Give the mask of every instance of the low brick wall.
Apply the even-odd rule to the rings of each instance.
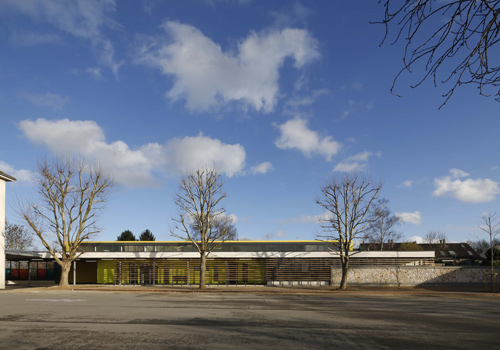
[[[385,267],[381,268],[371,267],[355,267],[349,269],[348,279],[348,283],[373,284],[404,285],[437,284],[484,284],[490,280],[491,267],[448,267],[440,266],[438,267]],[[333,284],[339,284],[341,277],[341,269],[332,269],[332,280]],[[494,273],[500,273],[500,268],[496,267]]]

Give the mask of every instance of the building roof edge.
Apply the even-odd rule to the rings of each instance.
[[[18,180],[12,176],[5,173],[1,171],[0,172],[0,179],[5,181],[8,182],[13,182]]]

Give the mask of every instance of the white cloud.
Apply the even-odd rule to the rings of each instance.
[[[86,69],[86,73],[87,73],[94,78],[94,79],[99,80],[103,77],[102,76],[100,68],[96,67],[90,67]]]
[[[110,40],[103,37],[100,37],[92,39],[92,46],[99,54],[99,59],[102,64],[109,67],[115,76],[117,76],[119,68],[124,64],[124,61],[116,62],[114,58],[115,53],[114,48]]]
[[[306,26],[309,18],[314,11],[297,1],[287,6],[279,11],[271,11],[270,16],[274,17],[275,21],[275,26],[279,27],[283,27],[295,25]]]
[[[470,174],[466,172],[459,169],[453,168],[454,169],[450,169],[451,177],[454,178],[461,178],[468,177]]]
[[[225,173],[229,178],[243,171],[245,164],[246,153],[242,145],[237,144],[233,145],[223,144],[221,141],[201,135],[194,137],[174,138],[166,143],[163,151],[165,156],[164,158],[167,164],[170,172],[181,175],[195,171],[201,168],[213,168],[220,172]]]
[[[114,0],[79,0],[71,1],[49,0],[42,1],[34,0],[25,0],[21,1],[13,0],[3,0],[0,4],[0,12],[16,11],[37,21],[45,21],[53,25],[58,29],[78,37],[83,37],[88,38],[95,37],[100,35],[100,28],[104,25],[114,27],[118,26],[108,16],[110,13],[115,12],[116,5]]]
[[[362,170],[365,169],[366,165],[361,163],[355,162],[340,162],[334,167],[333,171],[338,172],[357,172]]]
[[[220,216],[221,219],[226,217],[228,218],[230,223],[234,225],[238,222],[238,217],[234,214],[230,214],[222,213]]]
[[[375,156],[380,157],[382,153],[378,152],[377,153],[369,152],[365,151],[349,157],[346,159],[349,161],[357,161],[364,162],[368,161],[371,156]]]
[[[405,180],[404,182],[403,180],[402,186],[407,187],[409,188],[413,186],[413,180]]]
[[[381,152],[374,153],[365,151],[355,155],[351,156],[340,162],[334,167],[333,171],[338,172],[355,172],[360,171],[366,168],[366,164],[370,157],[374,156],[381,157]]]
[[[42,144],[48,147],[52,152],[58,152],[65,149],[71,152],[76,152],[85,151],[92,148],[96,144],[103,141],[105,139],[103,131],[95,121],[72,121],[65,119],[53,121],[40,118],[35,121],[27,120],[21,121],[19,125],[27,138],[32,141],[38,144]]]
[[[278,230],[276,233],[276,236],[280,238],[282,238],[286,236],[287,234],[288,236],[289,231],[282,230]]]
[[[406,242],[426,243],[425,242],[424,238],[420,237],[422,236],[413,236],[408,238],[407,237]]]
[[[315,90],[308,96],[300,98],[291,99],[285,104],[288,106],[294,107],[309,106],[313,104],[319,97],[329,94],[329,90],[325,89],[318,89],[320,90]]]
[[[421,214],[418,210],[414,212],[397,212],[396,211],[395,216],[399,217],[403,222],[407,223],[411,223],[416,225],[420,225],[422,221]]]
[[[216,139],[201,135],[193,137],[176,138],[169,140],[163,145],[156,143],[150,143],[133,150],[123,141],[106,142],[104,132],[95,121],[71,121],[67,119],[51,121],[44,119],[39,119],[35,121],[24,120],[19,125],[25,136],[32,142],[45,146],[54,153],[63,154],[67,153],[84,155],[89,158],[97,160],[113,175],[116,182],[128,186],[143,186],[154,185],[158,182],[153,172],[165,171],[175,175],[183,175],[201,168],[213,168],[230,177],[244,172],[246,154],[243,146],[237,144],[233,145],[225,144]]]
[[[284,107],[284,113],[296,116],[300,116],[301,114],[299,111],[301,108],[310,106],[319,98],[324,95],[329,94],[329,90],[325,89],[318,89],[320,90],[315,90],[307,96],[295,96],[289,99],[286,103]],[[300,84],[300,80],[295,84]],[[296,87],[296,90],[300,89],[300,87]]]
[[[116,5],[114,0],[80,0],[70,1],[48,0],[43,1],[33,0],[4,0],[0,2],[0,13],[10,14],[11,11],[20,13],[31,18],[36,22],[40,22],[44,21],[61,31],[79,38],[88,39],[94,49],[98,52],[98,56],[101,62],[112,70],[116,76],[118,69],[122,63],[116,63],[114,59],[114,49],[112,44],[101,32],[101,28],[104,27],[115,29],[119,27],[117,23],[111,19],[110,14],[114,13],[116,9]]]
[[[326,213],[315,215],[302,215],[298,217],[294,218],[279,220],[276,222],[282,224],[305,223],[320,223],[331,218],[332,214],[329,212],[324,212]]]
[[[362,82],[354,82],[351,84],[351,88],[355,90],[359,90],[358,91],[363,89],[364,85]]]
[[[238,217],[234,214],[228,214],[224,212],[222,212],[218,217],[220,218],[218,219],[223,219],[228,218],[229,223],[230,223],[233,225],[237,224],[238,220]],[[194,218],[190,217],[188,217],[188,219],[192,225],[194,222]]]
[[[342,113],[340,118],[338,119],[341,120],[346,119],[348,116],[355,112],[357,108],[354,100],[348,100],[348,106]]]
[[[2,161],[0,161],[0,171],[1,171],[16,178],[17,182],[24,183],[31,183],[32,181],[32,173],[28,170],[16,170],[15,168],[8,164]]]
[[[41,94],[23,93],[22,96],[31,103],[39,106],[48,107],[52,108],[54,111],[58,111],[64,109],[65,105],[68,101],[68,97],[63,97],[58,94],[49,93]]]
[[[194,111],[203,111],[235,101],[259,111],[270,112],[274,109],[279,91],[279,70],[287,57],[293,58],[295,67],[298,68],[318,58],[317,41],[304,29],[295,29],[271,30],[251,33],[244,39],[239,41],[236,50],[224,52],[220,45],[211,40],[195,27],[167,20],[162,27],[167,33],[167,38],[145,39],[148,43],[141,47],[137,62],[160,68],[163,74],[175,77],[173,87],[165,94],[172,100],[185,99],[187,108]]]
[[[251,169],[250,170],[252,174],[265,174],[273,170],[273,167],[271,163],[269,162],[265,162],[261,163],[256,166],[251,167]]]
[[[32,142],[46,146],[54,153],[80,154],[99,161],[105,169],[111,172],[116,182],[129,186],[141,186],[154,184],[155,180],[151,173],[155,164],[149,159],[143,150],[131,150],[122,140],[111,143],[106,143],[104,133],[97,123],[93,121],[72,121],[65,119],[52,121],[44,119],[37,119],[36,121],[24,120],[19,125],[25,136]]]
[[[446,196],[458,199],[463,202],[468,203],[478,203],[493,201],[499,193],[500,195],[500,188],[498,183],[490,179],[473,179],[469,178],[462,180],[458,178],[466,177],[470,174],[457,169],[450,169],[451,176],[440,177],[434,180],[435,187],[434,196]]]
[[[306,120],[299,118],[294,118],[278,126],[281,133],[280,137],[275,142],[276,146],[281,149],[297,149],[303,152],[307,157],[314,153],[322,155],[329,161],[331,160],[332,156],[337,154],[341,148],[341,144],[338,142],[333,140],[331,136],[320,137],[316,131],[309,129]]]
[[[232,224],[236,224],[238,221],[238,217],[234,214],[228,214],[230,215],[226,215],[230,218]]]

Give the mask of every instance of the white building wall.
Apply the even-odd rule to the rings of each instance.
[[[0,179],[0,289],[5,289],[5,188],[6,188],[4,180]]]

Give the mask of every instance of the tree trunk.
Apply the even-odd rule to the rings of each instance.
[[[206,254],[207,253],[203,252],[200,257],[200,279],[199,288],[201,289],[205,289],[206,287],[205,279],[206,267]]]
[[[342,258],[342,275],[339,289],[341,290],[345,290],[347,288],[347,284],[348,266],[348,259],[346,259]]]
[[[61,267],[61,274],[59,286],[60,287],[64,289],[68,289],[69,287],[69,274],[71,267],[71,261],[63,261]]]

